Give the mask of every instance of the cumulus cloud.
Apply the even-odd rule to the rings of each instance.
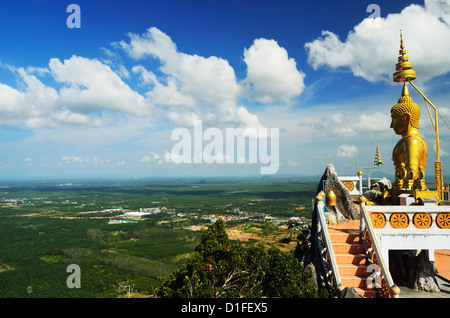
[[[390,122],[390,117],[389,113],[386,114],[379,111],[372,111],[370,115],[364,114],[354,115],[354,111],[350,109],[347,111],[334,112],[323,111],[321,112],[315,111],[311,114],[305,113],[302,120],[300,120],[300,125],[308,128],[308,139],[333,139],[352,136],[352,138],[356,138],[358,136],[362,136],[367,133],[371,133],[390,132],[389,124]],[[352,120],[348,120],[348,118],[352,118]]]
[[[145,155],[140,161],[141,164],[146,164],[155,163],[162,164],[163,162],[163,158],[162,158],[157,154],[153,152],[152,151],[149,155]]]
[[[141,59],[147,56],[151,56],[160,60],[162,64],[161,71],[170,78],[174,79],[179,83],[181,92],[193,97],[197,100],[213,104],[218,101],[235,100],[239,94],[241,88],[237,83],[234,70],[227,61],[221,58],[213,56],[206,58],[201,56],[186,54],[178,51],[176,45],[170,37],[155,27],[151,27],[143,35],[129,33],[129,43],[123,41],[114,44],[125,50],[133,59]]]
[[[167,78],[167,85],[165,85],[158,80],[157,76],[153,72],[146,69],[141,65],[132,67],[132,72],[139,75],[140,75],[141,79],[144,84],[153,86],[153,89],[147,92],[146,96],[147,95],[153,103],[158,105],[170,107],[175,107],[177,106],[189,108],[196,108],[196,103],[195,99],[191,95],[183,94],[180,90],[176,79],[172,77]]]
[[[122,48],[133,59],[139,60],[149,57],[158,59],[161,63],[160,71],[164,74],[164,78],[158,78],[153,72],[146,69],[141,65],[133,67],[132,71],[141,76],[143,84],[149,84],[151,88],[146,95],[156,105],[165,107],[159,110],[159,115],[177,126],[192,127],[194,122],[201,119],[208,125],[219,125],[225,123],[241,126],[253,126],[260,127],[261,125],[255,114],[251,116],[248,111],[243,111],[242,107],[238,106],[238,100],[242,93],[242,88],[237,81],[234,70],[225,59],[213,56],[207,58],[196,55],[190,55],[178,51],[176,46],[169,36],[153,26],[142,35],[129,33],[129,42],[123,41],[113,44],[113,46]]]
[[[242,127],[258,128],[262,126],[257,116],[253,114],[245,107],[239,104],[240,99],[245,98],[262,103],[289,103],[302,92],[304,86],[303,79],[305,75],[298,71],[295,60],[288,57],[287,51],[281,47],[273,40],[257,39],[250,48],[244,50],[244,61],[247,66],[247,77],[241,81],[237,79],[233,68],[228,61],[216,56],[205,57],[187,54],[179,51],[171,38],[159,29],[152,27],[141,35],[132,33],[128,34],[129,41],[113,42],[113,46],[123,49],[132,59],[141,60],[149,57],[159,60],[161,64],[160,70],[165,76],[159,78],[151,71],[146,69],[141,65],[133,67],[132,72],[140,75],[143,83],[148,84],[151,88],[146,95],[154,104],[166,107],[160,113],[173,124],[181,126],[192,126],[194,121],[201,119],[207,124],[214,125],[229,123]]]
[[[286,50],[278,45],[275,40],[260,39],[256,39],[250,48],[244,50],[244,61],[247,66],[247,77],[242,83],[247,84],[250,96],[259,102],[264,103],[282,103],[286,104],[290,103],[293,98],[299,96],[303,90],[305,86],[303,81],[305,74],[297,70],[296,63],[293,58],[289,58]]]
[[[59,92],[59,102],[61,106],[70,109],[74,109],[83,113],[96,112],[107,109],[124,113],[142,116],[151,114],[152,109],[151,104],[147,101],[139,94],[122,81],[122,79],[106,65],[97,60],[77,56],[73,56],[63,62],[56,58],[51,59],[49,63],[50,70],[55,80],[66,85],[61,88]]]
[[[84,121],[84,117],[71,114],[68,110],[58,109],[57,104],[59,98],[58,93],[54,88],[44,85],[36,76],[29,73],[41,72],[33,68],[23,69],[25,68],[17,68],[9,66],[9,68],[18,78],[19,85],[23,90],[16,89],[4,84],[0,83],[0,124],[6,126],[20,126],[24,125],[31,128],[46,126],[55,126],[57,122],[77,122]]]
[[[53,128],[65,125],[92,125],[96,126],[101,125],[102,120],[90,115],[99,114],[105,110],[113,111],[124,114],[129,114],[141,116],[152,114],[152,105],[145,98],[134,91],[121,80],[119,76],[106,65],[94,59],[73,56],[63,62],[56,58],[50,60],[48,69],[33,67],[28,68],[7,66],[17,77],[21,90],[0,83],[0,124],[7,126],[17,126],[24,125],[30,128],[37,128],[48,127]],[[62,84],[59,90],[44,84],[37,76],[50,76],[56,81]]]
[[[356,76],[362,77],[370,82],[383,81],[391,82],[395,59],[398,51],[400,41],[399,36],[400,29],[403,29],[404,41],[408,55],[419,81],[425,81],[437,76],[450,72],[450,57],[447,53],[450,49],[450,0],[426,0],[424,6],[412,4],[408,6],[399,13],[393,14],[388,14],[385,18],[381,17],[375,24],[371,18],[365,19],[351,30],[345,40],[341,40],[337,34],[327,30],[322,31],[321,37],[304,45],[308,55],[308,62],[313,68],[328,67],[332,69],[347,68]]]
[[[99,126],[112,124],[111,115],[167,119],[172,125],[191,127],[196,120],[202,120],[205,125],[223,127],[262,128],[259,117],[241,104],[245,99],[265,104],[272,103],[288,104],[304,90],[304,74],[298,70],[295,60],[289,57],[287,51],[274,40],[256,39],[248,49],[244,49],[243,60],[247,67],[247,77],[241,80],[237,79],[234,69],[227,60],[216,56],[205,57],[194,54],[187,54],[179,51],[176,45],[168,35],[153,26],[142,34],[128,33],[128,40],[112,43],[112,49],[100,48],[105,58],[90,58],[74,55],[67,59],[51,58],[47,67],[28,66],[18,67],[0,64],[16,74],[19,84],[17,89],[0,82],[0,125],[16,126],[20,125],[35,129],[40,128],[53,128],[63,126]],[[159,61],[159,69],[148,69],[141,64],[131,66],[130,71],[124,66],[123,58],[117,52],[123,52],[134,61],[144,61],[150,58]],[[129,86],[136,78],[140,81],[138,87]],[[57,82],[55,86],[48,86],[52,81]]]
[[[25,102],[25,96],[19,91],[7,85],[0,83],[0,120],[1,124],[6,125],[17,125],[24,120],[27,116],[28,111],[31,110]]]
[[[357,153],[357,147],[355,146],[344,144],[338,147],[337,155],[338,157],[353,158]]]

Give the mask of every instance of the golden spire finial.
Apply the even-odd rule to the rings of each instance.
[[[400,28],[400,46],[399,55],[404,56],[406,53],[405,44],[404,46],[403,39],[402,31]],[[400,61],[400,56],[399,58],[399,63]]]
[[[383,163],[382,158],[380,154],[378,143],[377,145],[375,159],[374,164],[378,166],[379,166]]]
[[[403,38],[402,34],[402,30],[400,28],[400,33],[401,43],[400,48],[403,49],[404,49]]]
[[[408,80],[412,81],[416,78],[415,73],[415,72],[412,68],[412,64],[408,61],[408,57],[406,54],[406,50],[404,45],[403,40],[402,30],[400,30],[400,48],[399,53],[398,62],[396,65],[396,71],[393,75],[393,78],[394,82],[405,82]]]

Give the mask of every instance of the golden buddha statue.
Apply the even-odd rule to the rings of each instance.
[[[419,198],[427,198],[431,197],[441,200],[442,171],[441,163],[439,159],[439,142],[437,130],[437,110],[426,97],[412,82],[416,77],[415,71],[412,68],[412,64],[407,56],[402,33],[400,29],[400,47],[398,61],[395,67],[396,71],[393,75],[394,82],[404,83],[403,88],[402,95],[397,104],[392,107],[391,112],[391,128],[402,137],[393,149],[392,157],[395,167],[395,181],[392,187],[391,194],[391,203],[395,204],[399,204],[399,195],[406,193],[412,194],[416,199],[416,204],[419,204]],[[411,84],[435,110],[435,123],[432,122],[436,135],[437,160],[435,162],[435,191],[428,190],[425,184],[425,172],[427,160],[427,145],[419,133],[420,108],[413,101],[409,95],[407,83]]]
[[[390,126],[397,134],[403,136],[396,145],[393,150],[392,159],[395,166],[395,173],[396,179],[394,183],[393,188],[397,190],[427,190],[424,182],[427,157],[427,145],[419,133],[419,129],[420,109],[418,105],[414,103],[412,99],[409,95],[408,89],[404,81],[402,95],[397,104],[392,107],[391,114],[392,121]]]

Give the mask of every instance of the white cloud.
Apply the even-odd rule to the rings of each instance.
[[[142,59],[148,56],[158,59],[161,63],[160,69],[166,77],[160,79],[152,72],[147,70],[142,66],[134,66],[132,71],[141,75],[142,83],[150,85],[152,89],[147,92],[147,97],[156,105],[164,106],[164,109],[159,109],[159,115],[177,126],[192,127],[195,120],[203,119],[206,124],[215,126],[221,123],[231,123],[243,126],[256,125],[256,127],[262,126],[256,116],[249,116],[237,105],[237,101],[242,92],[242,88],[238,83],[233,69],[226,60],[213,56],[207,58],[196,55],[190,55],[178,51],[176,46],[169,36],[153,26],[141,35],[129,33],[129,43],[122,41],[113,45],[122,49],[135,59]]]
[[[166,86],[160,82],[154,73],[146,69],[141,65],[132,67],[132,72],[140,75],[143,83],[153,85],[153,90],[147,92],[147,96],[151,99],[154,104],[166,106],[183,106],[189,108],[195,108],[196,104],[195,100],[192,96],[184,94],[180,91],[177,82],[175,78],[169,77],[167,80],[167,84]]]
[[[183,158],[182,157],[182,156],[174,154],[174,156],[178,156],[176,158],[172,158],[172,154],[167,149],[164,153],[164,162],[169,163],[173,161],[176,162],[181,162]]]
[[[288,166],[298,167],[302,166],[302,163],[298,161],[293,160],[289,160],[288,158]]]
[[[389,125],[390,121],[390,116],[388,112],[386,114],[376,110],[370,110],[370,116],[366,113],[355,115],[353,106],[346,109],[337,105],[334,108],[326,107],[319,111],[315,109],[310,112],[304,111],[300,114],[296,114],[288,113],[288,117],[296,118],[299,117],[296,121],[304,130],[302,136],[302,140],[308,141],[333,140],[344,138],[349,138],[358,139],[368,133],[390,133]],[[290,121],[290,118],[285,118],[285,121]],[[337,107],[340,111],[336,112]]]
[[[182,93],[191,96],[197,100],[213,104],[217,101],[231,100],[235,100],[240,93],[240,86],[237,84],[234,70],[226,60],[213,56],[207,58],[196,55],[191,55],[176,51],[177,47],[170,37],[155,27],[151,27],[147,32],[142,35],[130,33],[129,35],[130,43],[122,41],[114,45],[121,47],[134,59],[141,59],[147,56],[151,56],[158,59],[162,62],[161,71],[178,82]]]
[[[217,56],[205,57],[179,52],[170,37],[154,27],[141,35],[130,34],[127,42],[115,43],[133,59],[124,64],[118,52],[124,57],[123,51],[103,49],[105,59],[88,58],[74,55],[67,59],[53,58],[49,60],[48,67],[8,67],[17,77],[18,83],[17,88],[0,83],[0,125],[23,126],[33,129],[32,137],[12,143],[11,147],[27,149],[27,154],[19,159],[33,158],[33,163],[38,162],[40,153],[46,146],[59,167],[123,167],[133,165],[149,168],[166,163],[180,161],[166,150],[170,141],[170,127],[162,118],[179,127],[193,127],[195,120],[202,120],[204,127],[233,128],[242,127],[246,133],[251,131],[246,128],[262,128],[258,113],[244,106],[245,99],[261,103],[290,104],[304,89],[304,74],[298,70],[295,60],[274,40],[256,39],[248,49],[243,50],[243,61],[247,66],[247,77],[239,81],[228,61]],[[152,58],[160,62],[160,69],[149,68],[155,61],[146,62],[144,58]],[[205,161],[225,158],[223,154],[215,153],[209,157],[205,155]],[[155,153],[141,154],[143,147],[154,149]],[[284,127],[272,125],[273,117],[265,121],[273,127]],[[138,147],[140,155],[132,157]],[[290,161],[291,166],[299,162]]]
[[[35,74],[39,76],[44,76],[49,73],[50,73],[50,70],[48,68],[36,67],[32,66],[28,66],[26,70],[27,73],[30,74]]]
[[[195,120],[201,119],[207,124],[215,126],[226,123],[242,127],[249,127],[258,128],[262,126],[256,114],[251,114],[246,107],[239,105],[239,100],[244,97],[264,103],[289,103],[302,92],[304,86],[303,79],[305,75],[297,70],[295,60],[288,57],[287,51],[281,47],[273,40],[257,39],[250,48],[244,50],[244,61],[248,67],[247,78],[240,82],[237,80],[234,70],[226,60],[216,56],[206,57],[179,52],[175,44],[170,37],[158,29],[154,27],[149,29],[142,35],[132,33],[128,34],[129,41],[113,42],[113,46],[123,49],[133,59],[139,60],[149,57],[158,59],[161,63],[160,71],[165,75],[159,78],[151,71],[147,70],[141,65],[133,67],[132,71],[140,76],[143,84],[147,84],[151,89],[147,92],[147,96],[154,104],[164,106],[160,112],[161,116],[178,126],[192,126]]]
[[[115,124],[115,117],[124,117],[129,115],[142,118],[163,118],[177,126],[192,127],[195,120],[203,120],[205,125],[220,127],[260,128],[262,125],[257,115],[241,104],[241,100],[246,98],[263,103],[289,103],[302,92],[304,74],[297,70],[295,60],[288,57],[287,51],[273,40],[257,39],[250,48],[244,50],[244,61],[248,67],[247,78],[241,81],[237,79],[233,67],[224,59],[214,56],[207,57],[179,52],[175,44],[168,35],[156,28],[151,28],[141,35],[130,33],[127,41],[113,43],[113,47],[122,49],[134,60],[150,57],[156,59],[161,63],[159,70],[148,70],[142,65],[133,65],[129,72],[117,51],[101,48],[104,58],[94,59],[74,55],[68,59],[51,58],[47,67],[15,67],[2,64],[1,66],[12,71],[18,77],[19,89],[0,83],[0,125],[18,126],[23,125],[33,129],[79,126],[88,126],[95,127]],[[142,95],[127,83],[132,83],[133,74],[140,79],[140,87],[147,91]],[[58,86],[48,86],[40,77],[56,81]]]
[[[28,116],[30,109],[25,102],[25,98],[24,94],[13,88],[7,85],[0,83],[0,123],[4,125],[18,125],[22,120]]]
[[[308,62],[316,69],[324,66],[332,69],[349,68],[355,76],[360,76],[371,82],[382,81],[392,82],[392,75],[395,70],[395,64],[400,42],[399,29],[403,30],[404,43],[410,60],[416,72],[417,80],[423,82],[437,76],[450,72],[450,44],[450,0],[437,1],[426,0],[424,6],[411,4],[398,14],[389,14],[384,18],[379,18],[379,24],[372,23],[372,19],[367,18],[357,25],[348,35],[344,41],[340,40],[335,33],[328,31],[322,31],[321,37],[305,45],[308,55]]]
[[[140,161],[141,164],[148,164],[156,162],[156,163],[161,164],[163,163],[163,159],[157,154],[153,152],[151,152],[147,157],[147,155],[143,157]]]
[[[358,147],[345,144],[342,145],[338,147],[337,156],[339,157],[352,158],[356,156],[357,152],[357,148]]]
[[[142,163],[147,163],[151,162],[152,159],[148,156],[144,156],[140,161]]]
[[[0,124],[7,126],[20,126],[24,124],[29,127],[34,127],[39,122],[48,122],[52,120],[52,113],[54,112],[56,104],[58,98],[58,94],[56,90],[43,84],[35,75],[31,75],[23,68],[17,68],[9,66],[8,68],[18,77],[19,86],[24,89],[18,90],[7,85],[0,83]],[[29,71],[34,72],[33,68]]]
[[[126,166],[126,162],[123,160],[119,160],[121,161],[116,162],[116,166],[121,167]]]
[[[300,95],[305,86],[303,81],[305,74],[297,70],[296,63],[293,58],[289,58],[286,50],[278,45],[277,41],[264,39],[256,39],[250,48],[244,50],[244,61],[247,66],[247,78],[242,82],[246,85],[251,97],[262,103],[278,103],[289,104],[292,99]]]
[[[105,110],[111,110],[140,116],[144,115],[148,115],[152,113],[152,105],[142,96],[133,90],[126,84],[122,80],[110,67],[97,60],[75,56],[63,62],[56,58],[50,60],[49,65],[52,75],[56,81],[68,85],[61,88],[59,92],[59,105],[69,109],[87,113]]]
[[[17,126],[24,125],[32,129],[48,127],[53,128],[65,125],[72,126],[80,125],[84,126],[89,125],[100,126],[104,121],[102,111],[107,110],[124,114],[130,114],[142,116],[152,114],[152,106],[145,98],[134,91],[127,85],[106,65],[98,61],[80,57],[73,56],[62,64],[59,59],[51,59],[49,63],[49,69],[30,67],[25,68],[19,67],[7,66],[17,77],[21,91],[4,84],[0,83],[0,125],[11,126]],[[50,76],[55,80],[63,84],[59,91],[52,87],[46,85],[33,74],[41,76]]]
[[[108,159],[102,159],[97,157],[81,156],[73,156],[66,155],[61,158],[64,164],[69,165],[75,166],[90,167],[112,167],[112,160]],[[122,165],[120,161],[116,165],[121,166]]]

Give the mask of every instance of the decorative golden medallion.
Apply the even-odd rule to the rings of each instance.
[[[384,214],[379,212],[372,212],[374,213],[370,213],[370,218],[372,222],[373,227],[376,228],[383,228],[386,224],[386,218]]]
[[[409,219],[407,214],[405,213],[393,213],[390,218],[389,221],[391,225],[393,228],[402,229],[407,227],[409,223]]]
[[[344,185],[349,189],[347,190],[352,191],[354,188],[354,183],[351,181],[346,180],[348,181],[343,181],[343,185]]]
[[[414,213],[413,219],[412,221],[416,228],[419,228],[426,229],[430,227],[432,223],[432,219],[430,214],[428,213],[416,213],[415,215]]]
[[[450,213],[446,212],[447,213],[440,213],[436,216],[436,220],[435,220],[438,227],[444,229],[449,229],[450,227]]]

